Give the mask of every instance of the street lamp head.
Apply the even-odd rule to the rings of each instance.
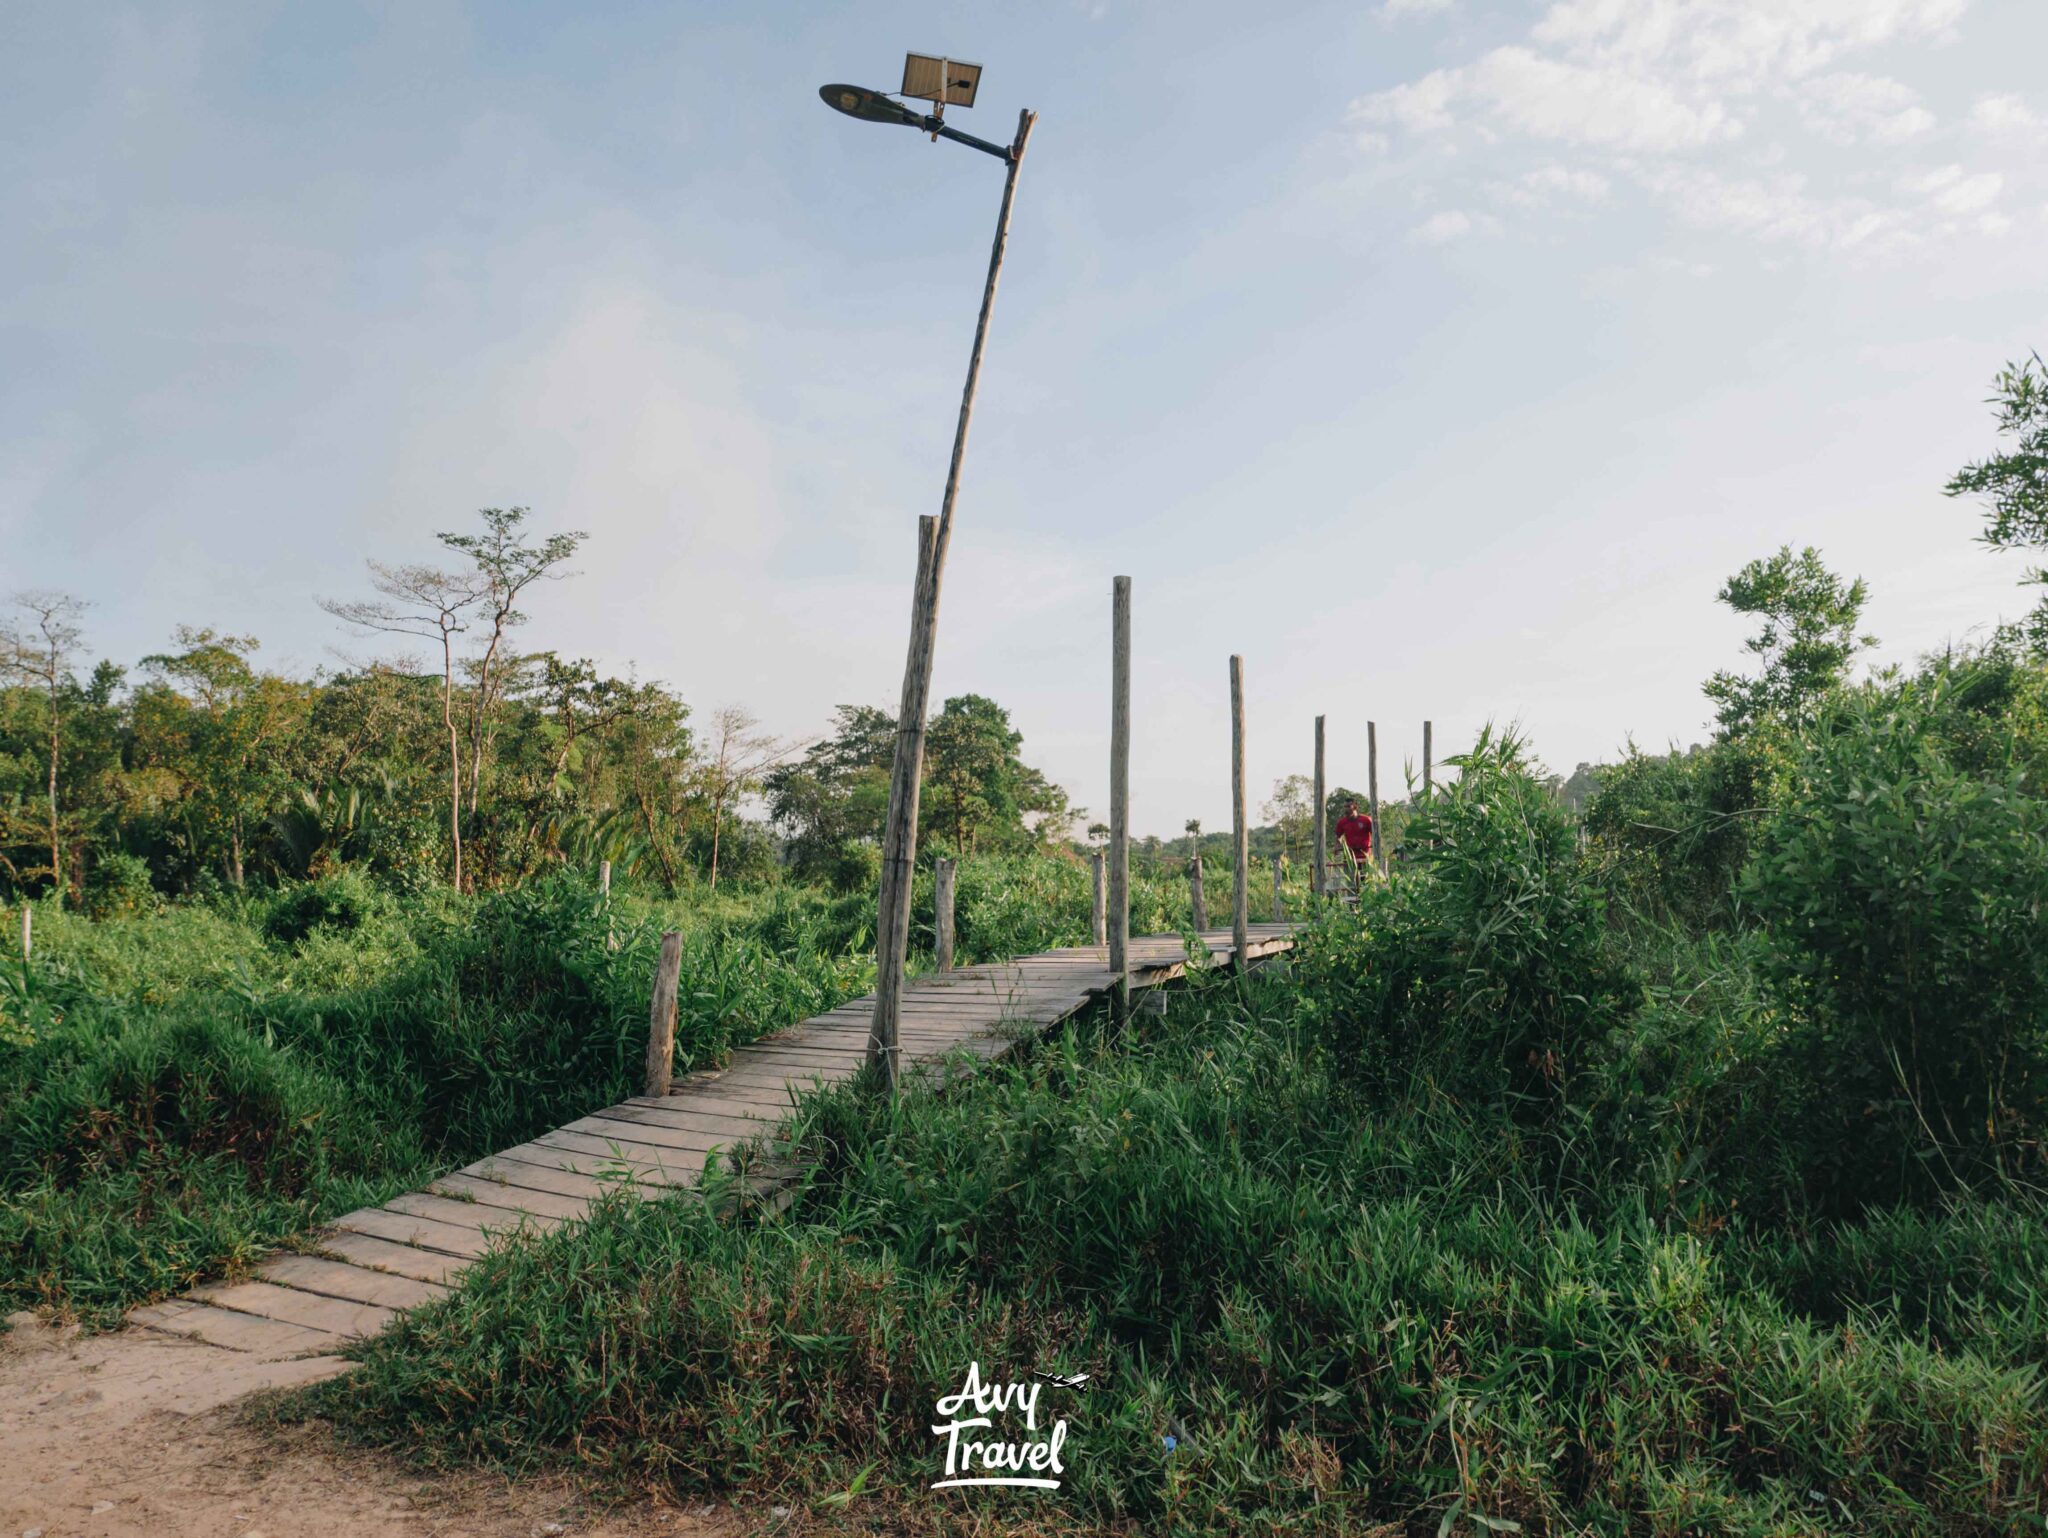
[[[819,95],[824,102],[836,110],[862,120],[916,127],[922,125],[921,115],[876,91],[848,84],[828,84],[820,88]]]

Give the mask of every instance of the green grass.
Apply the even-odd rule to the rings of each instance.
[[[364,1369],[310,1401],[352,1435],[436,1464],[479,1459],[515,1468],[564,1465],[679,1494],[746,1492],[815,1505],[868,1472],[848,1521],[921,1527],[945,1511],[1090,1528],[1229,1533],[1399,1530],[1649,1533],[2005,1533],[2038,1531],[2048,1449],[2040,1363],[2048,1316],[2038,1279],[2048,1213],[2030,1199],[1781,1230],[1735,1223],[1696,1233],[1630,1180],[1567,1196],[1542,1175],[1520,1128],[1425,1095],[1396,1106],[1362,1095],[1291,984],[1262,983],[1247,1004],[1221,979],[1184,996],[1149,1036],[1115,1039],[1084,1025],[946,1095],[916,1094],[895,1111],[842,1093],[811,1103],[804,1132],[821,1173],[785,1220],[722,1219],[695,1202],[628,1205],[479,1265],[450,1302],[415,1314],[364,1349]],[[1067,1398],[1071,1479],[1058,1495],[934,1493],[933,1401],[956,1388],[969,1360],[1012,1380],[1040,1367],[1092,1372],[1099,1387]]]
[[[400,898],[347,873],[296,888],[103,920],[39,908],[30,984],[10,959],[0,1010],[0,1301],[109,1324],[131,1305],[237,1270],[318,1223],[638,1091],[655,954],[664,928],[684,935],[676,1052],[680,1071],[715,1064],[734,1047],[870,991],[873,899],[777,885],[661,899],[621,889],[607,906],[588,883],[565,877],[474,900],[437,893]],[[965,861],[959,903],[964,961],[1085,940],[1088,874],[1068,861]],[[1165,916],[1165,895],[1140,887],[1139,917]],[[928,874],[919,932],[929,935]]]

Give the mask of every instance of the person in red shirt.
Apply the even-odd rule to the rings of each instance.
[[[1370,869],[1373,850],[1374,825],[1371,817],[1361,813],[1356,800],[1349,800],[1346,806],[1346,815],[1338,821],[1335,827],[1336,834],[1350,852],[1361,870]]]

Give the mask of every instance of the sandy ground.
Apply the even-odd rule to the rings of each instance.
[[[564,1482],[518,1483],[482,1476],[422,1478],[388,1459],[340,1448],[317,1425],[279,1432],[245,1423],[237,1404],[252,1392],[310,1382],[345,1368],[336,1357],[266,1364],[239,1353],[137,1330],[86,1338],[18,1317],[0,1345],[0,1538],[188,1538],[473,1538],[711,1538],[733,1538],[757,1528],[730,1513],[686,1512],[650,1505],[606,1510],[588,1505]]]

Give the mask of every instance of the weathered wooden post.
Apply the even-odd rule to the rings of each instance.
[[[1249,861],[1245,774],[1245,719],[1242,656],[1233,654],[1229,660],[1232,726],[1233,876],[1232,920],[1233,962],[1240,971],[1248,967]]]
[[[1385,833],[1381,820],[1378,789],[1376,723],[1368,720],[1368,784],[1369,812],[1373,826],[1374,855],[1383,873],[1387,868],[1387,855]]]
[[[1282,891],[1283,869],[1283,855],[1275,854],[1272,858],[1272,921],[1277,924],[1285,922],[1285,915]]]
[[[1110,758],[1111,831],[1108,878],[1109,894],[1107,935],[1108,967],[1117,979],[1113,987],[1112,1006],[1119,1023],[1128,1017],[1129,1001],[1128,945],[1129,941],[1129,755],[1131,580],[1127,575],[1113,578],[1112,703]]]
[[[1433,723],[1426,720],[1423,724],[1423,790],[1425,801],[1431,797],[1433,786],[1433,752],[1432,741]]]
[[[925,515],[919,519],[919,559],[913,595],[910,650],[899,707],[898,726],[884,835],[877,912],[877,987],[866,1060],[878,1068],[891,1095],[895,1092],[900,1068],[899,1027],[904,968],[906,963],[925,725],[939,589],[939,520]]]
[[[600,861],[599,878],[601,895],[608,900],[611,887],[612,863],[609,859]]]
[[[1208,928],[1202,863],[1199,848],[1199,835],[1190,834],[1190,857],[1188,871],[1192,927],[1199,933]]]
[[[663,933],[651,1004],[649,1034],[645,1068],[645,1096],[656,1098],[667,1096],[671,1085],[673,1070],[673,1046],[677,1015],[682,934],[672,931]]]
[[[1314,743],[1312,880],[1314,897],[1319,899],[1326,895],[1328,887],[1328,852],[1327,837],[1325,751],[1325,716],[1318,715],[1315,719]]]
[[[21,947],[22,959],[25,966],[30,962],[32,954],[32,908],[24,898],[21,913]]]
[[[868,1064],[879,1067],[891,1095],[899,1084],[899,1032],[902,983],[908,943],[910,887],[915,850],[926,713],[934,660],[940,591],[976,394],[1007,238],[1021,163],[1036,114],[1020,112],[1018,131],[1006,157],[1008,170],[952,446],[948,472],[938,518],[920,518],[918,579],[913,597],[912,623],[898,717],[898,728],[885,825],[877,923],[878,979],[867,1057]]]
[[[1096,851],[1091,857],[1092,893],[1091,932],[1091,943],[1098,947],[1107,945],[1107,918],[1106,857],[1102,851]]]
[[[954,963],[954,915],[956,860],[942,858],[935,862],[934,900],[935,904],[935,956],[937,970],[942,973],[952,972]]]

